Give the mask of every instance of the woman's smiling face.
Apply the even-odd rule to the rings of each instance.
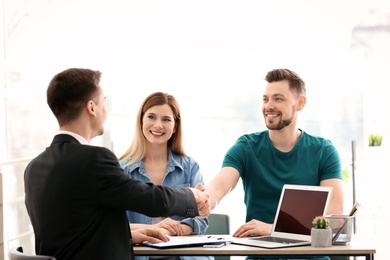
[[[173,112],[171,108],[168,104],[163,104],[165,105],[160,105],[154,106],[148,109],[144,114],[142,121],[142,130],[145,137],[150,143],[155,144],[160,144],[167,143],[168,141],[176,130],[175,120]]]

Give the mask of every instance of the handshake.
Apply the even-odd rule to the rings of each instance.
[[[211,212],[210,196],[203,185],[200,183],[198,183],[195,188],[190,188],[194,195],[198,210],[199,214],[198,218],[205,218],[209,216]]]

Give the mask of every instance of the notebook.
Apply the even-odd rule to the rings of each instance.
[[[207,245],[211,247],[219,245],[228,244],[232,242],[232,236],[228,235],[190,235],[188,236],[169,236],[170,241],[166,242],[162,242],[154,244],[153,243],[145,242],[141,244],[146,246],[163,249],[168,248],[184,247],[203,246]]]
[[[312,221],[315,216],[326,215],[328,205],[332,191],[332,187],[299,185],[294,185],[286,184],[283,187],[274,221],[271,235],[267,236],[262,236],[239,238],[233,238],[232,243],[253,246],[268,248],[276,248],[309,245],[311,244],[311,238],[310,234],[312,226]]]

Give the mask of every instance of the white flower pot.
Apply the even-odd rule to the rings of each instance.
[[[330,228],[322,229],[312,228],[311,231],[311,246],[316,247],[331,247],[332,245],[332,231]]]

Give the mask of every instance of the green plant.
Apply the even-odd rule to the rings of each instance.
[[[350,166],[348,165],[344,167],[342,171],[342,175],[344,183],[345,184],[347,184],[349,180],[351,175]]]
[[[383,139],[383,135],[381,134],[371,133],[369,136],[369,146],[381,146],[382,141]]]
[[[320,229],[324,229],[329,228],[329,221],[323,216],[318,216],[314,218],[312,222],[314,228]]]

